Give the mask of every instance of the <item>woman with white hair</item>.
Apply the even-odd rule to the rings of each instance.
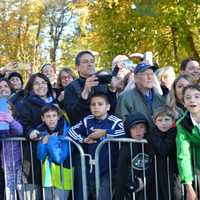
[[[163,96],[166,96],[171,89],[173,83],[176,77],[176,75],[173,67],[171,66],[166,66],[161,68],[156,71],[156,75],[160,84],[163,94]]]
[[[116,66],[118,69],[117,75],[116,73],[115,75],[117,86],[117,88],[118,94],[128,89],[130,89],[134,87],[135,86],[134,84],[133,73],[134,65],[130,59],[125,55],[118,55],[113,59],[112,64],[112,70],[114,73]]]

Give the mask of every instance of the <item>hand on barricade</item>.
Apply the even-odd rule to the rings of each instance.
[[[97,143],[97,141],[93,139],[87,137],[86,139],[85,137],[84,143],[91,144]]]
[[[40,133],[38,130],[35,130],[31,131],[31,132],[29,136],[31,140],[37,140]]]
[[[88,136],[89,140],[90,139],[96,140],[106,135],[106,130],[102,129],[94,129],[92,133],[89,135]]]
[[[144,184],[142,179],[138,177],[134,177],[134,182],[133,183],[129,183],[127,186],[128,190],[128,193],[131,194],[134,192],[138,192],[144,189]]]
[[[10,123],[14,120],[11,114],[12,113],[4,112],[0,112],[0,121],[4,121],[5,122]]]
[[[85,138],[84,143],[91,144],[97,143],[97,139],[98,139],[106,135],[106,130],[102,129],[93,129],[93,131],[90,135],[89,134],[87,138]]]

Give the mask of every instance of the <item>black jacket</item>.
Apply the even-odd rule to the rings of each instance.
[[[153,190],[154,186],[154,169],[153,164],[154,166],[153,157],[153,152],[150,145],[145,143],[144,148],[144,155],[142,152],[142,145],[137,143],[131,143],[133,151],[131,157],[131,149],[129,144],[125,143],[126,144],[123,144],[120,150],[118,166],[116,177],[116,185],[114,199],[117,200],[122,200],[126,199],[127,200],[132,199],[132,193],[136,191],[136,199],[139,200],[143,200],[144,198],[144,187],[141,186],[144,184],[144,172],[145,170],[147,195],[147,200],[153,200],[154,196],[155,190]],[[144,171],[143,168],[143,159],[144,157],[145,165],[145,169]],[[132,180],[132,176],[134,177]]]
[[[16,106],[24,97],[24,89],[19,90],[18,92],[14,93],[9,97],[9,101],[14,105]]]
[[[152,146],[155,152],[157,164],[157,173],[158,187],[158,191],[159,199],[166,200],[170,199],[169,198],[169,188],[168,186],[170,183],[171,197],[172,200],[176,199],[174,195],[175,195],[175,185],[178,172],[177,164],[176,159],[176,128],[172,128],[168,130],[168,131],[164,133],[159,130],[157,129],[159,128],[155,128],[152,133],[152,134],[149,135],[147,139],[148,141]],[[167,171],[167,170],[169,170],[169,177]],[[168,178],[170,182],[168,184]]]
[[[90,98],[87,99],[89,100],[85,100],[81,98],[81,94],[84,88],[85,83],[86,79],[81,77],[79,77],[79,78],[73,81],[65,88],[64,93],[64,99],[62,103],[63,103],[64,109],[67,113],[70,121],[72,125],[75,125],[77,123],[82,119],[88,115],[91,114],[90,111],[89,105],[90,101]],[[111,107],[110,114],[114,113],[115,108],[116,104],[116,93],[110,92],[108,89],[107,85],[99,85],[95,87],[94,87],[90,95],[92,95],[97,92],[101,92],[106,94],[108,97]]]
[[[17,118],[20,123],[22,124],[24,132],[24,136],[28,138],[30,133],[34,128],[35,130],[37,126],[42,123],[41,116],[41,111],[42,107],[48,104],[46,102],[36,95],[28,95],[30,96],[26,96],[23,100],[22,99],[19,103],[16,109],[19,114]],[[53,103],[57,103],[54,101],[50,102]]]

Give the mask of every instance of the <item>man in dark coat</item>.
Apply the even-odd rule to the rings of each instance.
[[[95,75],[95,58],[93,54],[89,51],[80,51],[76,57],[75,62],[79,76],[79,78],[73,81],[65,88],[64,95],[63,106],[64,104],[64,109],[67,113],[70,121],[72,125],[76,124],[78,122],[83,118],[90,114],[89,106],[90,98],[94,93],[99,92],[105,93],[108,97],[109,101],[111,105],[111,113],[114,111],[116,103],[116,88],[114,88],[112,83],[111,82],[111,86],[109,86],[105,84],[100,84],[97,77]]]

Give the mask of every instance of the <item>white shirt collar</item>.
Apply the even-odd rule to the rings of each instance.
[[[190,117],[193,124],[195,126],[200,130],[200,123],[197,123],[193,117],[192,116],[190,112]]]

